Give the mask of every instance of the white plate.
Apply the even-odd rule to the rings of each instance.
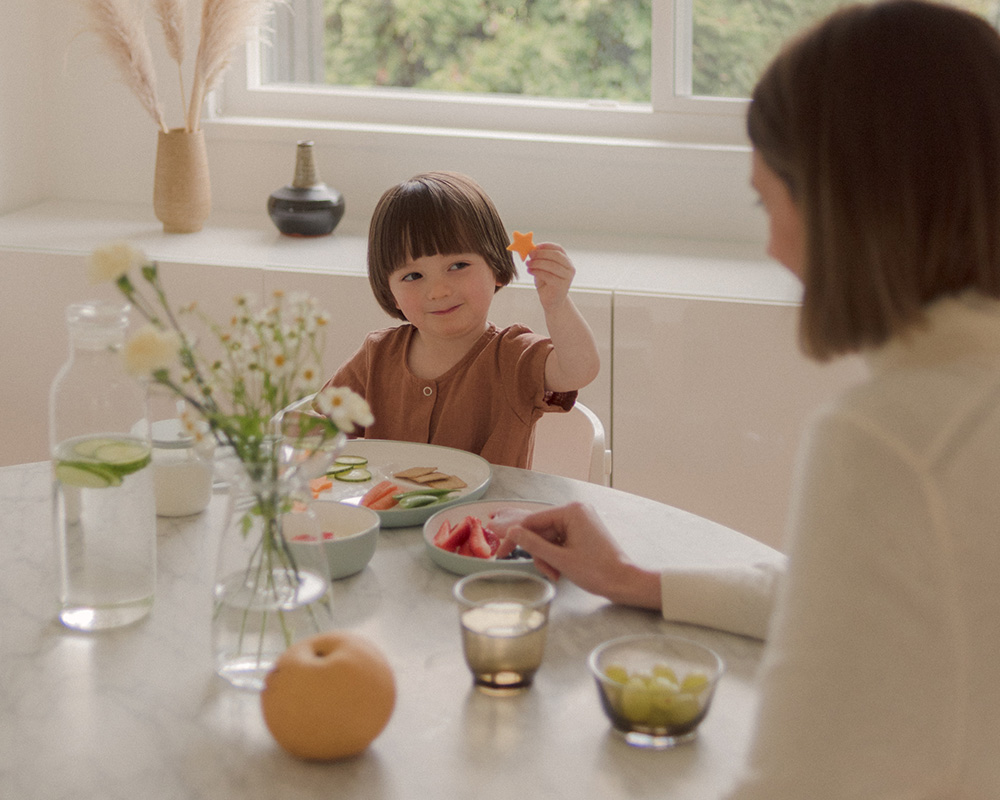
[[[317,500],[331,500],[357,505],[364,494],[381,480],[393,480],[407,491],[420,488],[418,484],[393,478],[393,473],[414,467],[435,467],[438,471],[461,478],[468,486],[458,491],[445,502],[412,509],[391,509],[378,512],[382,528],[418,526],[438,511],[455,504],[479,498],[486,492],[492,476],[490,464],[480,456],[461,450],[434,445],[388,440],[349,440],[340,456],[358,455],[369,459],[366,468],[372,473],[372,479],[362,482],[345,482],[332,479],[333,487],[319,494]]]
[[[424,524],[424,537],[425,547],[430,557],[437,565],[450,572],[460,575],[465,575],[488,570],[515,570],[536,571],[532,559],[487,559],[453,553],[437,547],[433,542],[434,536],[445,521],[455,525],[468,516],[476,517],[485,523],[493,513],[506,509],[517,509],[533,512],[551,508],[553,504],[544,502],[510,499],[460,503],[440,510],[428,519]]]

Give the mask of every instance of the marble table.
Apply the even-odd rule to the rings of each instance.
[[[326,764],[298,762],[279,749],[263,724],[257,694],[232,688],[213,673],[209,643],[210,591],[217,538],[225,511],[222,494],[198,517],[158,521],[158,587],[152,616],[131,627],[92,635],[65,630],[55,619],[54,559],[51,531],[48,463],[0,468],[0,798],[100,800],[361,798],[365,800],[461,798],[666,798],[700,800],[719,796],[732,783],[747,746],[756,698],[755,673],[762,647],[761,642],[696,627],[667,623],[655,613],[613,606],[562,580],[553,607],[545,661],[531,690],[513,698],[488,697],[474,690],[461,653],[457,616],[450,593],[456,577],[436,567],[424,551],[419,529],[384,529],[374,559],[362,573],[335,583],[335,625],[367,636],[387,654],[397,677],[397,709],[384,732],[364,754],[350,760]],[[698,740],[668,752],[632,749],[610,731],[584,660],[593,646],[616,635],[669,630],[710,645],[729,666]],[[650,563],[732,563],[758,558],[769,549],[743,535],[680,510],[608,488],[528,471],[497,467],[487,498],[527,498],[561,503],[576,499],[594,504],[633,558]]]

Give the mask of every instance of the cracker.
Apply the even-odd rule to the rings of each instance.
[[[402,479],[415,480],[419,477],[433,473],[436,473],[437,469],[436,467],[413,467],[402,471],[394,473],[394,477]]]
[[[456,476],[446,476],[445,478],[433,481],[428,484],[431,488],[439,489],[456,490],[466,488],[467,484],[461,479]]]
[[[430,473],[424,474],[414,478],[408,478],[407,480],[423,485],[428,485],[436,481],[441,481],[449,478],[452,476],[439,472],[435,471]]]

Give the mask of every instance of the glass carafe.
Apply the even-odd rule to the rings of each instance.
[[[129,306],[99,303],[69,305],[66,314],[71,354],[53,382],[50,395],[50,440],[53,463],[53,515],[58,571],[59,620],[68,627],[86,632],[129,624],[146,616],[152,608],[156,571],[156,536],[150,436],[145,387],[125,371],[121,354],[128,322]]]

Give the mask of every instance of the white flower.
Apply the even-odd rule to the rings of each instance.
[[[117,281],[121,276],[126,274],[133,269],[139,269],[147,262],[146,255],[139,249],[124,241],[120,241],[101,247],[95,248],[89,259],[89,277],[92,284]]]
[[[179,334],[174,331],[164,331],[151,324],[147,324],[126,342],[123,353],[126,370],[133,375],[146,375],[161,369],[166,369],[178,361],[178,353],[181,343]]]
[[[369,405],[362,397],[351,390],[343,387],[328,387],[317,393],[314,403],[315,408],[323,414],[329,417],[341,431],[352,432],[358,427],[366,427],[371,425],[374,421]]]

